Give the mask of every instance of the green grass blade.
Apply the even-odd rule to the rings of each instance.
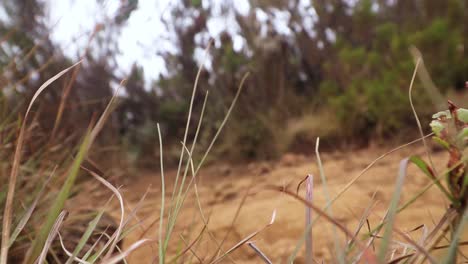
[[[89,223],[87,228],[83,234],[69,259],[67,260],[66,264],[71,264],[75,258],[76,257],[77,257],[93,233],[97,226],[105,210],[101,209],[93,220]]]
[[[466,209],[458,226],[452,238],[448,252],[448,253],[443,263],[448,264],[455,263],[459,241],[460,236],[462,235],[466,224],[468,221],[468,209]]]
[[[60,191],[53,203],[44,223],[38,233],[32,244],[31,248],[24,263],[29,264],[33,264],[35,260],[39,255],[45,243],[49,233],[55,222],[55,221],[62,210],[64,206],[65,202],[68,198],[72,187],[78,175],[79,170],[87,151],[89,147],[90,139],[90,133],[87,133],[81,145],[78,153],[74,161],[68,174],[67,178]]]
[[[318,166],[323,188],[327,204],[331,204],[332,201],[330,197],[330,193],[329,192],[325,174],[320,156],[319,149],[320,138],[317,138],[316,142],[316,146],[315,150],[317,161]],[[345,262],[345,255],[342,248],[340,247],[340,243],[337,234],[336,226],[332,224],[332,228],[333,240],[335,249],[337,256],[336,255],[337,258],[339,263],[344,264]],[[324,210],[328,214],[333,218],[333,212],[331,206]]]
[[[398,207],[400,197],[405,177],[406,178],[407,173],[406,170],[410,159],[406,158],[400,162],[399,171],[398,177],[395,189],[390,205],[386,219],[387,221],[385,230],[380,247],[380,249],[378,253],[378,257],[379,263],[384,263],[392,237],[393,230],[393,226]]]
[[[157,124],[158,135],[160,148],[160,157],[161,179],[161,202],[160,207],[161,205],[160,214],[159,236],[159,245],[158,243],[159,251],[159,262],[160,264],[164,264],[165,258],[165,244],[163,241],[163,228],[164,218],[165,196],[165,179],[164,175],[163,156],[163,151],[162,138],[159,124]],[[168,237],[170,237],[170,234],[167,234]]]

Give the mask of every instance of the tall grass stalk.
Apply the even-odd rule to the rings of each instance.
[[[437,174],[436,168],[435,168],[430,149],[429,148],[425,138],[424,139],[424,134],[421,123],[414,105],[412,93],[414,81],[420,64],[422,64],[422,58],[417,58],[415,68],[413,74],[408,91],[408,96],[411,108],[417,124],[419,132],[423,140],[422,140],[426,154],[429,160],[431,167],[432,170]]]
[[[305,222],[306,230],[310,225],[310,229],[306,237],[305,244],[306,250],[306,254],[305,258],[306,264],[312,264],[313,262],[313,241],[312,220],[312,211],[310,207],[306,206],[305,215],[306,220]],[[306,185],[306,193],[305,198],[308,202],[312,203],[313,199],[313,174],[309,174],[308,176],[307,174]]]
[[[160,264],[163,264],[165,260],[165,250],[163,238],[163,230],[164,218],[165,196],[165,179],[164,175],[163,156],[163,147],[162,140],[159,123],[158,122],[157,126],[159,142],[160,153],[160,157],[161,179],[161,204],[159,224],[159,260]]]
[[[193,104],[198,86],[199,78],[201,73],[203,69],[203,65],[208,58],[209,50],[212,44],[213,40],[210,40],[206,48],[205,49],[205,53],[203,61],[198,70],[195,78],[194,85],[192,91],[188,113],[185,131],[184,136],[182,143],[182,147],[180,153],[179,162],[174,185],[174,190],[171,196],[170,205],[170,210],[168,216],[168,221],[175,222],[171,219],[173,212],[171,212],[173,208],[173,204],[175,196],[174,196],[176,188],[178,184],[179,178],[181,171],[185,151],[183,146],[186,145],[189,129],[191,121],[191,117],[193,108]],[[164,247],[167,248],[168,238],[169,238],[167,235]],[[171,225],[167,225],[167,234],[171,233],[169,229]]]
[[[317,138],[316,143],[315,151],[319,170],[323,188],[327,204],[331,204],[331,200],[327,182],[322,162],[320,157],[319,148],[320,138]],[[346,263],[345,262],[345,259],[344,252],[340,244],[335,225],[332,225],[332,235],[336,253],[338,258],[338,262],[342,264]],[[333,218],[333,212],[331,206],[324,210],[327,213]]]
[[[230,116],[231,113],[237,101],[241,91],[247,78],[249,74],[247,72],[240,82],[239,87],[233,100],[224,118],[212,139],[209,145],[205,151],[196,169],[193,165],[192,157],[191,151],[187,151],[189,154],[188,160],[192,165],[192,179],[189,184],[190,185],[195,179],[198,172],[212,148],[217,139]],[[187,191],[178,195],[173,198],[177,200],[175,206],[173,202],[170,203],[170,218],[168,215],[168,222],[166,230],[166,235],[164,243],[164,251],[166,251],[168,246],[171,235],[176,223],[178,215],[185,199],[188,193],[188,188]],[[197,188],[195,187],[196,198],[200,212],[202,212],[201,205],[199,202],[199,196],[198,198]],[[186,148],[185,142],[182,143],[183,152]],[[183,177],[185,178],[189,170],[187,170]],[[174,189],[176,190],[177,186],[175,184]],[[214,235],[211,235],[212,239],[214,239]],[[206,218],[204,222],[206,225]],[[206,231],[210,234],[209,230]],[[179,188],[180,191],[180,185]]]

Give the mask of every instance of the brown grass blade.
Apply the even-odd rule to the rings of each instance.
[[[321,209],[315,205],[309,202],[295,193],[281,187],[272,186],[268,188],[277,191],[282,192],[292,197],[313,209],[316,213],[338,228],[340,230],[348,237],[353,237],[352,231],[350,231],[343,225],[331,217]],[[360,242],[356,240],[356,244],[362,249],[364,253],[364,257],[368,263],[378,263],[375,255],[367,250],[365,246]]]
[[[45,244],[39,257],[37,261],[40,264],[44,263],[45,261],[46,256],[50,246],[53,241],[58,233],[59,230],[67,213],[66,211],[62,211],[58,217],[53,227],[50,232]]]
[[[116,188],[111,184],[103,178],[94,172],[82,166],[80,167],[89,173],[96,179],[101,183],[112,191],[118,199],[120,204],[121,214],[120,222],[118,227],[116,231],[115,232],[115,238],[113,235],[113,241],[106,254],[103,259],[105,260],[109,258],[116,246],[123,228],[125,211],[124,204],[122,196],[118,190],[117,188]]]
[[[247,242],[247,245],[252,248],[263,261],[267,264],[272,264],[272,261],[252,242]]]
[[[119,254],[111,258],[104,262],[102,263],[109,264],[114,264],[118,263],[127,257],[128,257],[128,255],[137,249],[146,244],[151,242],[155,242],[155,240],[149,239],[143,239],[136,242],[129,246],[126,250]]]
[[[202,236],[203,232],[205,231],[207,227],[205,226],[204,226],[197,236],[194,240],[194,241],[187,245],[185,249],[180,252],[179,254],[169,261],[169,263],[174,263],[181,257],[189,251],[191,251],[192,247],[199,241]],[[185,241],[183,238],[182,239]]]
[[[270,222],[262,228],[252,233],[243,239],[224,253],[224,254],[218,257],[218,258],[211,262],[209,263],[212,264],[218,263],[222,260],[229,254],[234,251],[254,237],[259,233],[261,232],[273,224],[275,220],[276,216],[276,210],[274,210]]]
[[[26,225],[30,218],[37,205],[37,204],[45,189],[50,180],[55,173],[57,167],[55,167],[52,172],[46,180],[40,190],[36,197],[27,211],[18,224],[13,233],[11,238],[10,239],[10,247],[16,239],[16,238],[21,232]]]
[[[219,245],[217,245],[217,249],[212,257],[210,261],[212,261],[217,257],[219,253],[222,249],[222,246],[227,239],[229,235],[232,231],[234,228],[235,221],[236,221],[245,202],[254,183],[253,179],[247,188],[245,193],[242,198],[242,199],[237,208],[234,217],[232,218],[231,223],[225,235],[221,241]]]

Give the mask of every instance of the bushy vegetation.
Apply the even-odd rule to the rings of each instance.
[[[253,73],[246,90],[240,100],[240,107],[234,115],[231,128],[227,131],[228,145],[232,142],[243,142],[222,150],[237,157],[272,158],[292,148],[300,138],[292,139],[283,131],[288,130],[288,121],[317,119],[327,120],[316,113],[331,112],[337,115],[330,139],[336,147],[342,142],[354,141],[356,145],[365,144],[372,140],[403,139],[412,135],[414,121],[408,101],[407,88],[415,58],[414,46],[422,53],[429,76],[436,76],[435,84],[442,92],[463,89],[468,70],[464,48],[467,38],[463,32],[466,18],[463,14],[465,3],[457,0],[438,3],[431,1],[397,1],[393,2],[362,0],[354,4],[344,1],[335,1],[327,3],[315,2],[305,5],[279,1],[251,3],[253,9],[246,15],[236,14],[235,19],[240,28],[239,34],[246,39],[242,50],[234,50],[233,36],[226,32],[216,41],[211,60],[212,67],[201,80],[202,87],[210,90],[219,101],[223,103],[223,96],[233,93],[232,80],[238,80],[242,72],[249,71]],[[197,37],[206,35],[206,24],[213,12],[209,6],[202,8],[194,4],[187,3],[173,10],[173,16],[192,17],[194,22],[189,29],[176,29],[180,54],[164,56],[174,65],[168,76],[163,76],[159,84],[167,90],[189,87],[195,71],[195,59],[187,58],[185,51],[192,52],[204,44],[196,41]],[[416,82],[415,90],[418,94],[414,102],[423,119],[428,122],[431,111],[440,108],[443,101],[426,88],[426,82]],[[284,23],[291,29],[287,34],[274,26],[275,19],[282,11],[291,15]],[[224,104],[216,102],[211,110],[215,112],[210,120],[216,120],[216,113],[223,113]],[[312,29],[308,28],[304,21],[316,11],[317,18]],[[319,131],[311,129],[303,132],[315,136],[319,135]],[[265,24],[258,23],[261,13],[267,16]],[[225,8],[225,15],[233,11],[228,4]]]
[[[200,110],[206,90],[210,92],[209,109],[205,116],[205,134],[213,135],[236,89],[235,85],[246,72],[252,73],[239,100],[240,107],[235,111],[219,152],[238,159],[253,158],[261,159],[278,157],[286,151],[298,151],[297,145],[314,143],[309,138],[321,137],[337,148],[344,143],[359,146],[375,140],[402,139],[411,136],[413,123],[406,93],[416,51],[423,55],[426,76],[436,76],[433,81],[427,78],[415,82],[415,104],[424,120],[429,120],[430,113],[442,105],[440,98],[422,88],[437,87],[443,94],[463,89],[468,70],[466,58],[466,4],[463,0],[438,1],[360,1],[314,1],[249,1],[250,11],[241,14],[231,3],[203,4],[199,1],[183,1],[169,7],[165,18],[161,18],[173,36],[175,49],[160,54],[166,65],[166,73],[150,84],[145,83],[145,71],[137,63],[127,75],[117,75],[114,69],[118,66],[113,59],[120,51],[114,42],[127,20],[138,7],[138,1],[122,2],[121,12],[103,24],[98,24],[93,32],[88,32],[89,45],[80,55],[85,62],[72,73],[52,85],[45,98],[51,103],[41,107],[41,127],[46,131],[51,130],[61,131],[62,135],[53,134],[54,138],[66,135],[71,131],[85,131],[83,124],[97,112],[101,111],[112,94],[112,90],[122,78],[127,80],[116,116],[107,126],[111,134],[103,138],[127,149],[132,158],[154,156],[157,148],[154,123],[160,122],[162,131],[174,145],[178,145],[178,139],[184,132],[184,114],[188,108],[193,84],[202,60],[199,55],[213,36],[214,42],[205,64],[209,65],[199,77],[200,88],[196,92],[194,108]],[[34,88],[71,63],[48,35],[50,29],[43,20],[46,3],[34,0],[23,0],[3,4],[7,16],[1,24],[0,33],[4,38],[0,60],[6,86],[1,93],[3,107],[13,110],[18,103],[31,96]],[[218,16],[232,17],[231,25],[218,35],[211,36],[208,24]],[[330,113],[337,116],[328,123],[327,134],[312,125],[297,125],[300,119],[318,123],[329,118],[318,113]],[[201,118],[194,113],[193,122]],[[188,23],[177,23],[183,18]],[[61,114],[56,119],[57,108]],[[201,144],[209,142],[202,139]]]

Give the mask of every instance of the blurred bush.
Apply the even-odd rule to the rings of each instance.
[[[142,66],[135,64],[128,74],[118,76],[114,58],[120,51],[114,45],[121,28],[139,6],[135,0],[128,6],[122,2],[124,13],[116,15],[106,26],[97,26],[95,32],[90,33],[88,50],[83,52],[84,61],[79,71],[55,83],[45,97],[47,101],[38,111],[38,123],[44,131],[56,131],[53,138],[60,141],[85,129],[95,113],[101,111],[120,79],[127,79],[116,113],[104,132],[103,144],[119,144],[136,161],[147,158],[149,164],[157,155],[156,123],[160,123],[167,147],[178,149],[183,134],[194,83],[204,50],[213,36],[214,42],[199,78],[193,104],[192,127],[201,119],[200,112],[206,92],[210,92],[204,117],[200,151],[209,143],[228,107],[244,74],[252,72],[221,140],[221,146],[218,152],[235,159],[249,158],[264,159],[276,158],[286,151],[303,151],[313,145],[318,135],[324,144],[335,146],[354,144],[358,146],[377,141],[416,136],[414,119],[409,106],[408,89],[415,62],[408,48],[417,47],[424,56],[424,64],[433,80],[417,81],[414,87],[415,106],[423,119],[427,119],[437,103],[426,88],[429,82],[446,95],[462,90],[468,77],[468,63],[465,50],[468,36],[465,29],[467,23],[466,4],[464,0],[434,1],[429,0],[415,1],[340,0],[333,1],[249,1],[250,9],[242,13],[229,1],[217,4],[200,1],[184,1],[170,7],[162,20],[173,37],[171,41],[175,48],[159,54],[165,60],[166,72],[148,85]],[[0,59],[4,89],[0,92],[3,107],[12,109],[26,98],[43,82],[71,63],[48,37],[49,30],[43,22],[45,2],[33,0],[22,0],[5,4],[8,16],[0,25],[0,32],[4,37]],[[212,22],[225,17],[227,27],[215,35],[209,29]],[[28,11],[36,19],[30,20],[19,13]],[[192,128],[188,138],[195,136]]]

